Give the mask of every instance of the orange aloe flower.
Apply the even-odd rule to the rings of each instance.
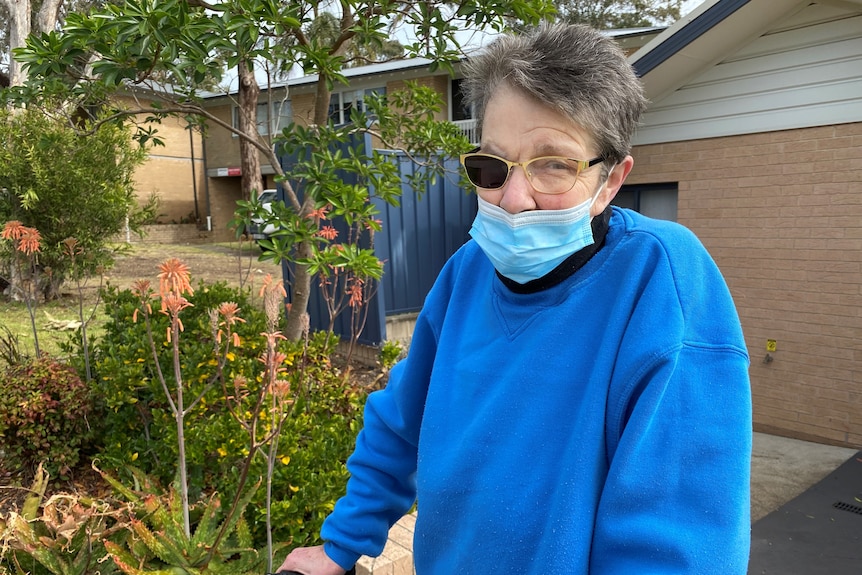
[[[245,320],[241,317],[239,315],[240,308],[237,303],[228,301],[221,303],[218,307],[218,312],[224,319],[224,323],[229,326],[233,325],[238,322],[245,323]]]
[[[25,227],[20,221],[12,220],[5,223],[2,231],[0,231],[0,238],[5,239],[17,240],[21,237],[22,231]]]
[[[275,331],[276,332],[261,332],[260,335],[264,337],[267,341],[267,349],[276,349],[278,344],[278,340],[286,340],[287,338],[279,332]],[[266,364],[265,356],[258,359]]]
[[[139,279],[132,283],[131,292],[140,299],[141,308],[136,308],[133,314],[132,321],[135,322],[137,321],[138,312],[142,309],[146,309],[147,314],[152,314],[152,309],[149,302],[152,294],[152,291],[150,281],[145,279]]]
[[[264,279],[259,294],[263,299],[264,303],[264,309],[267,320],[267,326],[268,330],[273,331],[278,323],[282,308],[282,302],[286,296],[286,292],[282,281],[275,281],[271,274],[267,274]]]
[[[310,212],[306,217],[310,219],[326,219],[326,215],[330,205],[325,205]]]
[[[17,249],[28,256],[40,251],[40,244],[41,236],[39,232],[36,228],[22,227],[22,232],[19,238]]]
[[[167,293],[172,292],[179,294],[195,294],[190,282],[190,272],[188,267],[177,258],[171,258],[159,265],[160,272],[158,276],[160,283],[159,294],[164,297]]]
[[[350,307],[355,307],[363,305],[363,290],[364,280],[355,277],[347,289],[347,293],[350,295],[349,304]]]
[[[338,235],[338,231],[334,227],[330,226],[323,226],[317,233],[317,235],[325,239],[330,240],[334,240]]]
[[[283,298],[287,296],[283,283],[284,282],[276,282],[271,274],[266,274],[261,288],[259,292],[259,297],[263,297],[265,293],[276,292]]]
[[[291,386],[289,381],[283,380],[276,380],[270,388],[271,393],[278,399],[283,399],[288,397],[290,393]]]
[[[180,312],[185,308],[194,306],[183,296],[174,292],[169,292],[161,297],[162,304],[161,313],[169,316],[173,325],[175,321],[179,331],[184,331],[184,327],[179,317]],[[167,341],[172,342],[172,326],[167,326]]]
[[[245,320],[239,316],[240,307],[234,302],[222,302],[217,309],[217,312],[224,320],[218,324],[221,325],[232,326],[238,322],[245,323]],[[231,343],[236,347],[241,347],[241,339],[238,333],[234,332],[230,332],[231,336]],[[216,337],[217,342],[220,343],[224,332],[219,327]]]
[[[66,255],[73,258],[75,256],[83,254],[83,247],[79,245],[79,243],[77,239],[73,237],[69,237],[64,240],[60,243],[63,245],[63,250]]]

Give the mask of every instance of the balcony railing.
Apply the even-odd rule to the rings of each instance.
[[[451,122],[456,125],[464,135],[468,138],[471,144],[479,145],[479,140],[476,128],[476,119],[468,119]]]

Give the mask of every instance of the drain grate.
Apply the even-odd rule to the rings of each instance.
[[[850,504],[843,502],[839,501],[834,503],[833,503],[832,507],[839,510],[846,511],[860,515],[862,515],[862,507],[855,505]]]

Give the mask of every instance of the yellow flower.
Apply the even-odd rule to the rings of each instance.
[[[235,359],[235,354],[232,352],[228,352],[226,355],[226,359],[229,361],[234,361]]]
[[[288,456],[283,456],[281,459],[282,464],[284,465],[288,465],[290,461],[290,457]]]
[[[293,486],[294,485],[289,485],[289,489],[293,492],[295,493],[299,491],[299,487]]]
[[[227,455],[227,450],[222,447],[219,447],[217,450],[218,454],[222,457],[226,457]]]
[[[131,461],[136,461],[138,458],[139,454],[136,452],[134,453],[133,453],[131,457]]]

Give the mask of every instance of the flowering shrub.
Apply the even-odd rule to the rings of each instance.
[[[78,463],[81,449],[92,436],[88,418],[93,409],[92,397],[89,390],[73,368],[48,357],[43,357],[15,366],[10,366],[3,375],[4,386],[0,398],[0,443],[3,453],[0,457],[0,469],[20,466],[31,474],[42,460],[46,469],[53,477],[63,476]]]
[[[285,415],[273,455],[271,495],[273,535],[276,541],[290,541],[294,545],[315,541],[323,518],[341,494],[347,475],[345,464],[360,424],[365,392],[348,383],[330,361],[335,345],[323,332],[295,342],[262,335],[276,332],[263,311],[250,304],[246,293],[221,284],[196,286],[182,304],[181,369],[187,395],[190,399],[207,389],[186,417],[185,437],[190,497],[193,501],[206,493],[234,494],[238,490],[242,463],[249,453],[247,422],[256,408],[251,402],[268,378],[263,360],[270,342],[277,345],[274,380],[290,400],[282,404]],[[159,313],[156,301],[150,319],[159,361],[157,368],[147,342],[147,325],[141,319],[141,284],[131,291],[108,287],[103,298],[108,318],[102,335],[92,348],[94,379],[105,404],[103,442],[99,459],[102,465],[122,474],[127,465],[134,465],[166,485],[174,479],[177,460],[177,425],[158,378],[159,370],[172,386],[172,344],[168,342],[170,316]],[[257,489],[247,511],[256,546],[262,547],[266,534],[265,521],[267,489]],[[206,388],[219,369],[215,348],[226,334],[224,321],[241,310],[243,321],[235,321],[231,327],[231,346],[222,368],[221,383]],[[252,461],[248,479],[254,482],[267,476],[267,454],[262,451]],[[258,424],[259,437],[273,432],[275,421],[262,418]],[[221,308],[215,320],[212,311]]]
[[[24,226],[20,221],[10,220],[5,223],[0,233],[0,276],[8,286],[9,292],[13,300],[24,300],[30,317],[32,333],[34,337],[35,355],[39,357],[40,351],[35,319],[36,294],[38,290],[36,268],[38,255],[41,251],[41,235],[36,228]]]
[[[176,424],[158,378],[159,371],[164,375],[169,386],[176,384],[171,367],[173,360],[171,346],[167,341],[170,318],[158,312],[151,315],[151,326],[160,363],[155,364],[147,339],[147,325],[136,317],[140,312],[140,297],[131,290],[121,290],[109,286],[104,293],[104,304],[108,318],[103,327],[103,334],[96,340],[92,350],[92,367],[96,384],[105,407],[103,443],[100,457],[104,465],[119,471],[124,465],[133,464],[165,484],[170,484],[176,472],[177,448]],[[245,322],[235,326],[242,344],[226,354],[225,378],[260,371],[257,359],[263,345],[259,335],[266,327],[263,313],[250,304],[244,293],[221,283],[199,287],[187,299],[190,306],[183,310],[182,323],[184,331],[180,361],[188,396],[195,397],[206,387],[219,364],[213,353],[216,339],[212,332],[209,311],[228,301],[234,302],[243,310]],[[212,448],[212,431],[233,437],[235,442],[243,443],[243,431],[226,410],[222,387],[211,386],[187,418],[187,454],[192,492],[197,493],[214,485],[214,477],[229,472],[228,465],[223,470],[218,464],[218,454]]]

